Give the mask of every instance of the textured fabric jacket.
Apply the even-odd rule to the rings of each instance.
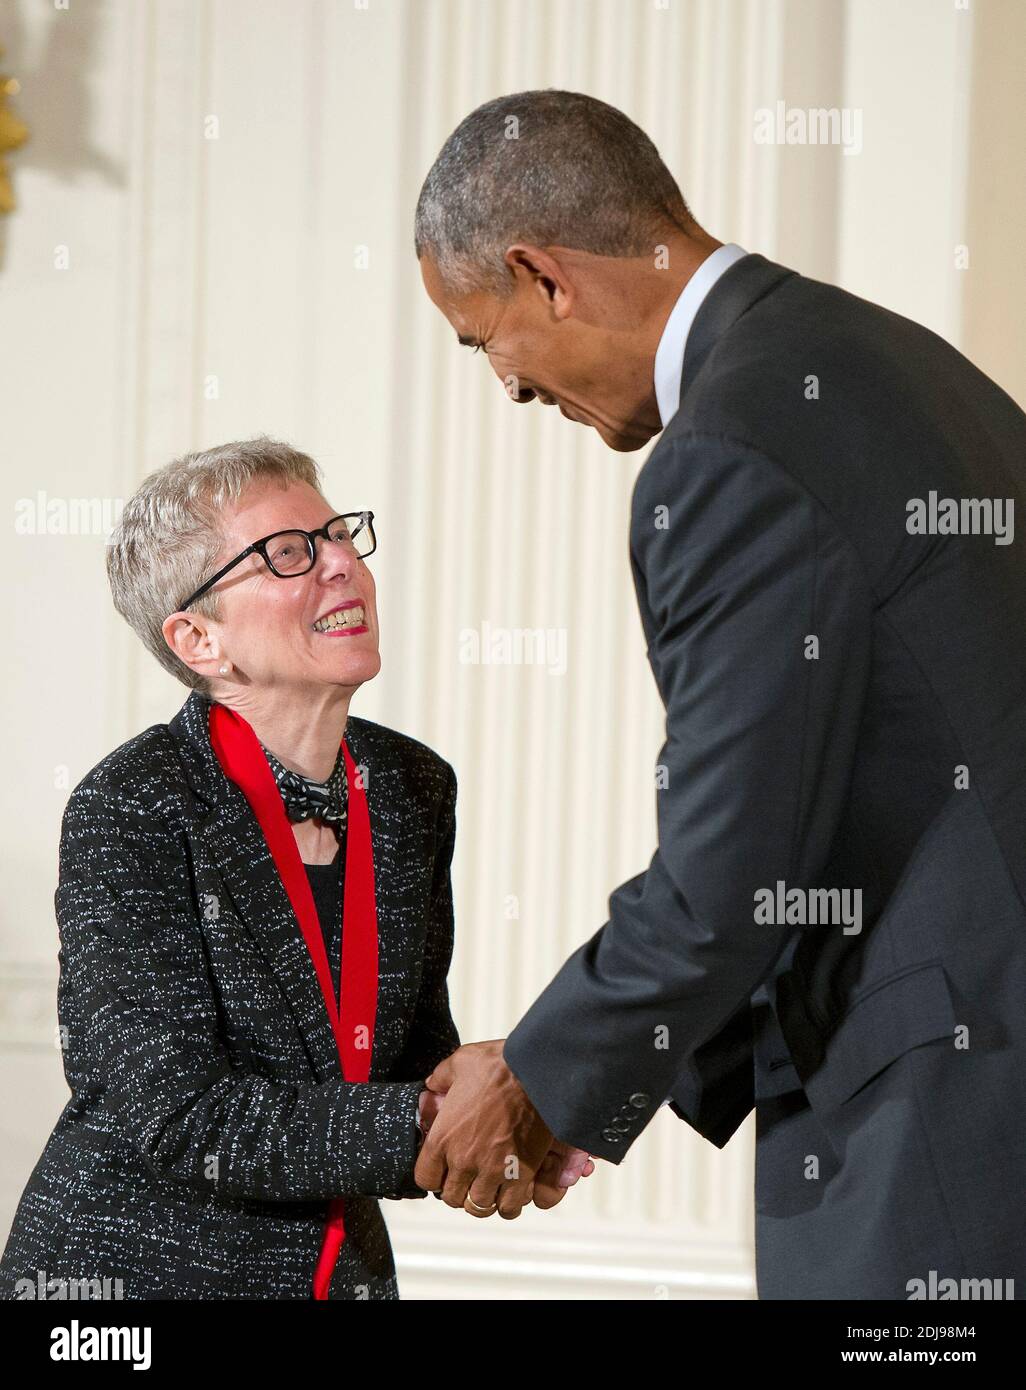
[[[454,845],[456,784],[452,768],[423,744],[374,723],[349,717],[345,740],[365,775],[373,847],[379,939],[379,991],[369,1083],[347,1083],[309,953],[258,824],[241,790],[224,775],[209,741],[208,698],[195,691],[169,725],[155,725],[109,754],[72,792],[63,821],[56,903],[61,945],[58,1005],[66,1077],[72,1093],[21,1198],[0,1267],[4,1298],[31,1296],[18,1281],[120,1280],[124,1299],[308,1298],[330,1198],[344,1196],[346,1235],[330,1287],[332,1299],[397,1298],[391,1248],[377,1198],[425,1195],[412,1181],[417,1148],[416,1110],[423,1078],[460,1043],[449,1010],[446,977],[453,945],[450,863]]]
[[[1026,416],[1003,391],[937,335],[897,315],[753,254],[733,264],[706,296],[686,343],[679,408],[639,473],[632,500],[630,555],[649,659],[667,714],[657,801],[659,847],[647,869],[612,893],[609,923],[575,953],[508,1038],[504,1055],[556,1136],[618,1164],[664,1100],[717,1146],[756,1108],[756,1239],[759,1294],[768,1298],[905,1298],[917,1278],[1015,1280],[1015,1296],[1026,1297],[1026,537],[909,528],[910,503],[935,508],[940,499],[1013,502],[1020,531],[1026,518]],[[756,916],[756,896],[783,885],[813,903],[816,890],[861,892],[861,922]]]

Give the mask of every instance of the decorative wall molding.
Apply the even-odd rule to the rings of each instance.
[[[402,1203],[402,1211],[394,1214],[395,1202],[383,1204],[394,1247],[401,1295],[408,1299],[640,1300],[754,1299],[755,1281],[750,1255],[728,1242],[679,1240],[671,1233],[614,1221],[603,1222],[604,1230],[561,1218],[577,1194],[572,1191],[557,1212],[526,1214],[492,1232],[488,1223],[448,1210],[435,1210],[436,1199]]]

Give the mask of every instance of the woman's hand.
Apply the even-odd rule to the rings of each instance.
[[[595,1164],[586,1151],[565,1144],[555,1140],[535,1177],[533,1195],[533,1204],[543,1210],[553,1207],[563,1199],[568,1188],[576,1184],[582,1176],[587,1177],[595,1170]]]
[[[426,1135],[439,1111],[444,1097],[444,1093],[438,1093],[425,1089],[420,1094],[418,1105],[418,1125],[422,1135]]]

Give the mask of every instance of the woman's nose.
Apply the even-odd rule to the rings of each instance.
[[[348,579],[359,562],[359,557],[351,543],[325,540],[322,536],[317,538],[318,553],[318,569],[322,576],[333,578],[338,576]]]

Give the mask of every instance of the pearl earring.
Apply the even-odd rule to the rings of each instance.
[[[229,664],[222,664],[219,668],[219,672],[223,677],[229,673]]]

